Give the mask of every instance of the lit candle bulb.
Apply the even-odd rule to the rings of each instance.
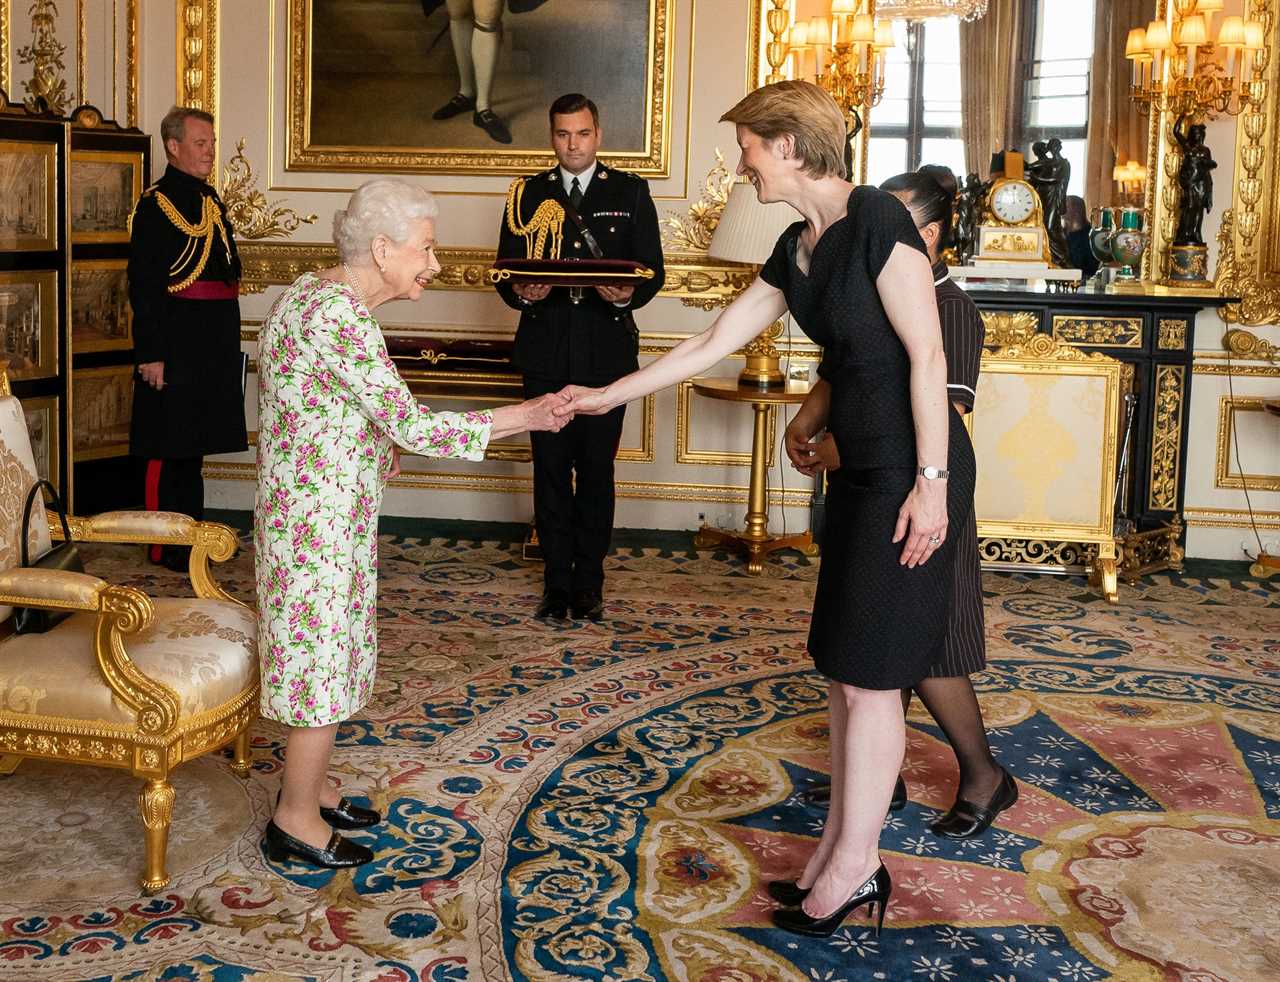
[[[1164,57],[1170,42],[1169,28],[1165,22],[1152,20],[1149,24],[1146,31],[1146,39],[1147,47],[1153,58],[1153,84],[1162,80]]]
[[[1245,45],[1245,29],[1243,17],[1233,15],[1225,18],[1220,26],[1218,38],[1218,44],[1226,51],[1225,73],[1228,78],[1232,78],[1235,73],[1235,63],[1237,52]]]
[[[1131,84],[1136,87],[1141,84],[1141,60],[1145,54],[1146,44],[1146,32],[1144,28],[1139,27],[1130,30],[1127,35],[1125,58],[1131,61]]]
[[[1257,21],[1246,21],[1245,26],[1245,36],[1244,53],[1241,66],[1242,82],[1251,81],[1252,69],[1260,56],[1255,52],[1261,52],[1265,46],[1265,34],[1262,23]]]
[[[869,14],[858,14],[852,19],[850,33],[850,41],[856,46],[859,57],[859,70],[862,74],[867,72],[869,52],[875,40],[875,26],[873,17]]]
[[[1178,37],[1178,45],[1185,48],[1187,53],[1185,75],[1189,78],[1194,77],[1195,71],[1197,50],[1199,46],[1206,44],[1208,39],[1204,18],[1197,14],[1186,18],[1181,25]]]

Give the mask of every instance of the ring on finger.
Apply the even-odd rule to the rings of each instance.
[[[939,536],[934,535],[928,537],[928,544],[936,546],[940,544],[942,540]]]

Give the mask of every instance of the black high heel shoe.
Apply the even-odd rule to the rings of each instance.
[[[1012,806],[1018,799],[1018,789],[1013,777],[1002,767],[1002,778],[986,807],[979,806],[964,799],[958,799],[949,811],[930,825],[931,831],[938,835],[955,839],[968,839],[982,834],[988,829],[1000,813]]]
[[[765,890],[771,898],[786,907],[794,907],[800,905],[810,892],[809,888],[800,888],[797,881],[791,880],[776,880],[768,883]]]
[[[318,848],[283,831],[270,820],[264,834],[263,845],[270,860],[279,863],[295,858],[311,865],[323,868],[353,868],[372,861],[374,854],[370,849],[334,833],[325,848]]]
[[[336,807],[331,808],[319,806],[320,817],[333,828],[346,831],[352,831],[368,828],[380,823],[383,819],[379,812],[353,804],[344,795]],[[282,793],[278,791],[276,803],[278,807]]]
[[[875,919],[875,934],[879,937],[892,887],[891,879],[885,867],[882,863],[873,875],[855,890],[847,902],[827,917],[814,918],[798,908],[773,911],[772,920],[776,927],[798,934],[817,937],[829,937],[840,927],[849,914],[864,904],[869,905],[868,915]]]

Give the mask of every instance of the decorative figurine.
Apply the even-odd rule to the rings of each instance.
[[[1062,146],[1061,140],[1055,137],[1047,141],[1038,141],[1032,146],[1037,158],[1026,167],[1027,178],[1036,190],[1043,206],[1045,225],[1048,235],[1050,252],[1054,265],[1063,268],[1070,266],[1069,252],[1063,216],[1071,170],[1070,162],[1061,154]]]
[[[1213,183],[1211,172],[1217,165],[1205,143],[1206,127],[1202,124],[1187,125],[1190,116],[1181,116],[1175,125],[1174,135],[1182,154],[1182,161],[1177,175],[1180,194],[1180,208],[1175,245],[1205,245],[1202,233],[1202,224],[1205,213],[1212,208],[1212,195]]]
[[[966,265],[977,251],[977,230],[981,217],[982,206],[989,190],[989,183],[981,180],[976,173],[970,173],[956,196],[954,208],[953,231],[954,249],[957,265]]]

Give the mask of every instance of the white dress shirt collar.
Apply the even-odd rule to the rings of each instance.
[[[575,176],[578,180],[580,189],[585,194],[599,162],[594,160],[589,167],[579,174],[575,175],[568,173],[562,165],[559,169],[566,197],[570,194],[572,182]]]

